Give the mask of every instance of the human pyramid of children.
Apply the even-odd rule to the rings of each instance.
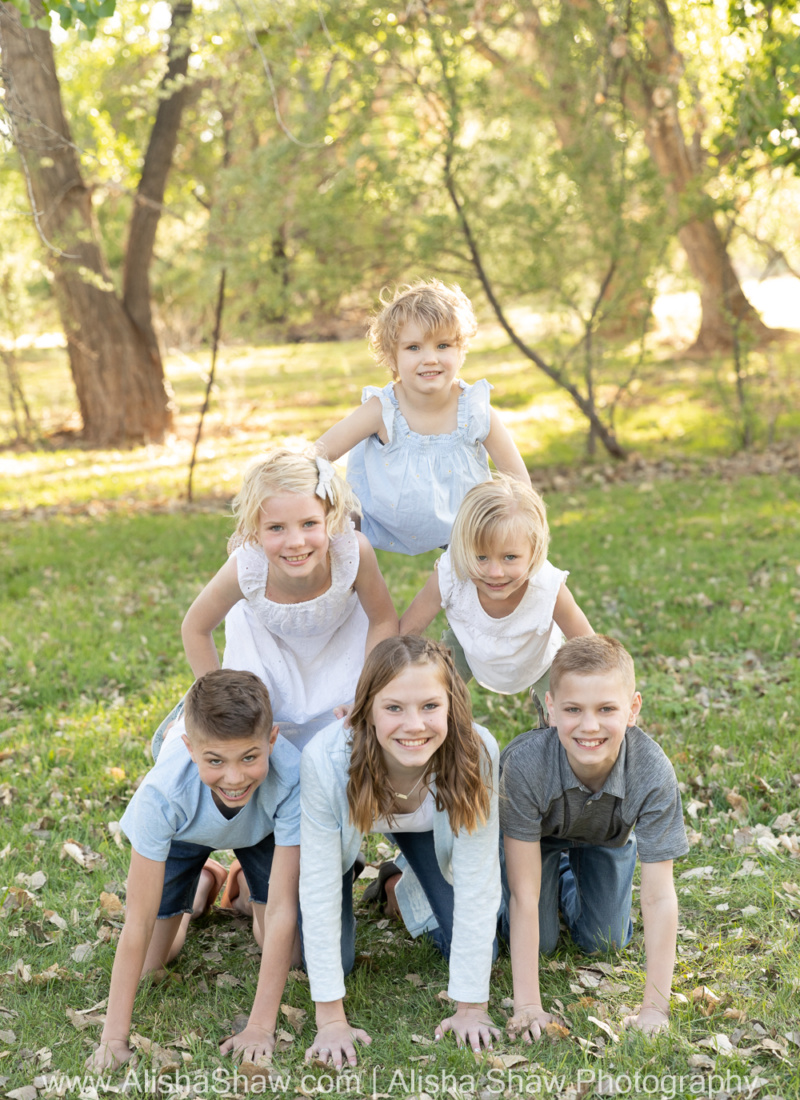
[[[510,947],[515,1007],[506,1027],[511,1039],[536,1040],[555,1017],[542,1006],[538,956],[554,952],[560,935],[559,913],[572,939],[586,952],[624,947],[632,937],[631,890],[638,849],[647,970],[642,1005],[625,1023],[649,1033],[667,1026],[679,914],[671,864],[688,850],[677,778],[663,750],[635,724],[642,704],[630,655],[618,641],[594,632],[566,585],[567,574],[549,562],[546,511],[510,436],[490,404],[488,382],[467,385],[457,377],[476,326],[470,302],[459,289],[434,281],[401,288],[372,321],[369,344],[394,379],[382,389],[366,387],[361,406],[305,450],[273,449],[249,469],[233,506],[237,524],[226,562],[193,603],[183,622],[183,645],[196,682],[153,738],[155,765],[138,788],[120,823],[132,845],[125,925],[117,945],[102,1040],[87,1064],[99,1071],[130,1059],[129,1031],[138,980],[178,955],[191,919],[207,913],[223,888],[222,906],[249,913],[262,954],[256,994],[246,1029],[222,1042],[221,1050],[253,1061],[272,1054],[282,993],[291,966],[305,966],[316,1007],[316,1034],[305,1058],[356,1065],[356,1044],[372,1041],[345,1016],[345,979],[355,962],[354,880],[363,866],[360,848],[368,833],[386,834],[401,854],[382,868],[362,896],[401,916],[412,936],[427,934],[449,964],[448,994],[458,1006],[435,1030],[479,1051],[501,1035],[488,1011],[491,970],[501,941]],[[514,693],[530,688],[540,716],[501,753],[491,732],[473,723],[467,681],[472,677],[491,692]],[[430,578],[399,620],[378,564],[374,548],[412,555],[445,547]],[[441,645],[421,636],[442,607],[450,625]],[[224,619],[226,640],[222,668],[211,633]],[[229,871],[209,856],[231,848],[236,857]],[[348,451],[347,481],[331,465]]]

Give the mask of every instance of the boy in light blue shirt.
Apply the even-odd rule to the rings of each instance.
[[[222,1043],[222,1052],[237,1051],[248,1061],[273,1052],[278,1009],[297,940],[299,856],[299,752],[277,734],[266,686],[252,673],[224,669],[211,672],[196,681],[187,695],[185,709],[186,734],[165,745],[122,817],[121,825],[132,844],[125,925],[118,943],[112,974],[107,1015],[99,1047],[86,1064],[96,1071],[120,1066],[134,1054],[128,1042],[134,1000],[140,977],[169,963],[182,948],[207,859],[213,850],[234,849],[251,890],[255,938],[263,950],[256,994],[247,1029]]]

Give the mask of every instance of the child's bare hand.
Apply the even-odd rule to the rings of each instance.
[[[333,712],[335,717],[340,720],[345,718],[345,728],[349,728],[349,716],[353,709],[353,703],[344,703],[333,708]]]
[[[274,1032],[255,1024],[250,1023],[240,1033],[230,1036],[220,1044],[220,1054],[231,1053],[238,1060],[250,1062],[256,1062],[261,1058],[271,1059],[276,1040]]]
[[[459,1003],[458,1009],[454,1015],[442,1021],[435,1031],[435,1040],[439,1040],[449,1031],[455,1033],[459,1048],[467,1043],[476,1053],[481,1050],[481,1043],[488,1050],[492,1050],[492,1039],[500,1039],[500,1032],[495,1026],[488,1013],[486,1005],[478,1004],[471,1005]]]
[[[626,1028],[632,1028],[640,1030],[646,1034],[651,1035],[669,1027],[668,1013],[653,1006],[641,1007],[638,1013],[625,1017],[622,1026]]]
[[[519,1006],[508,1020],[506,1026],[509,1037],[513,1040],[521,1037],[525,1042],[529,1043],[540,1038],[548,1024],[560,1022],[557,1017],[545,1011],[541,1005],[537,1004]]]
[[[133,1056],[134,1052],[127,1040],[114,1039],[102,1040],[94,1052],[86,1059],[85,1066],[90,1071],[99,1072],[109,1069],[113,1070],[126,1063]]]
[[[368,1045],[371,1044],[371,1038],[366,1031],[351,1027],[346,1019],[333,1021],[319,1028],[312,1044],[305,1052],[305,1061],[309,1062],[315,1057],[325,1065],[330,1061],[338,1071],[346,1060],[352,1067],[357,1064],[355,1041]]]

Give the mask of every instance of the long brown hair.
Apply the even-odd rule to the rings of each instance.
[[[463,826],[469,833],[489,819],[490,795],[484,775],[491,772],[489,754],[472,722],[471,702],[466,686],[456,671],[449,650],[434,642],[418,636],[398,636],[381,641],[368,655],[359,679],[351,715],[351,753],[347,791],[351,822],[363,833],[369,832],[376,818],[390,816],[393,800],[382,750],[375,734],[373,707],[377,694],[410,665],[431,664],[436,668],[448,699],[447,736],[428,762],[424,777],[426,782],[434,775],[436,781],[435,802],[438,812],[447,812],[452,830],[456,835]]]

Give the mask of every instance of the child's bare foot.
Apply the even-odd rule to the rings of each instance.
[[[386,900],[383,908],[383,912],[386,917],[395,918],[401,915],[399,906],[397,902],[395,893],[396,887],[402,877],[401,872],[387,879],[384,884],[385,888]]]
[[[221,908],[233,910],[241,914],[252,917],[253,913],[253,906],[249,899],[250,890],[239,861],[235,859],[228,873],[226,886],[220,904]]]
[[[208,913],[227,879],[228,874],[224,867],[215,860],[207,860],[202,870],[194,898],[191,919],[198,919]]]
[[[377,878],[372,881],[363,892],[362,900],[368,903],[377,903],[383,915],[390,917],[399,917],[400,913],[395,894],[396,887],[402,876],[396,865],[393,861],[387,861],[380,866]]]

